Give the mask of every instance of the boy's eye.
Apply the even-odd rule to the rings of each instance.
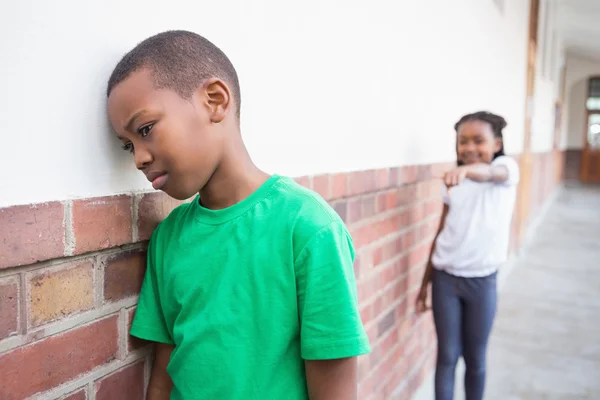
[[[132,143],[126,143],[122,145],[123,150],[127,151],[131,153],[133,153],[134,148]]]
[[[150,124],[143,126],[140,128],[139,128],[138,132],[142,137],[146,137],[150,132],[153,126],[153,124]]]

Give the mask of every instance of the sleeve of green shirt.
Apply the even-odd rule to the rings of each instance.
[[[354,253],[351,237],[341,221],[335,221],[320,229],[308,242],[298,256],[295,262],[299,311],[301,328],[301,354],[305,360],[322,360],[352,357],[368,353],[370,348],[359,314],[353,265]]]
[[[169,344],[173,344],[173,342],[166,323],[161,305],[157,279],[157,275],[155,259],[156,249],[156,230],[151,239],[148,250],[147,261],[147,267],[135,315],[130,334],[136,337],[150,341]]]

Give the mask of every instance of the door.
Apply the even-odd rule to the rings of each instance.
[[[587,111],[586,136],[585,146],[582,154],[581,171],[581,181],[585,183],[600,183],[600,110],[596,111]]]

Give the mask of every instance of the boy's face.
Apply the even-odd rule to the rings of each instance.
[[[460,125],[458,130],[457,147],[458,159],[466,165],[481,163],[491,163],[495,153],[501,149],[502,143],[500,139],[494,137],[491,125],[487,122],[475,120],[466,122]]]
[[[155,89],[149,69],[143,69],[133,73],[126,79],[114,87],[108,99],[108,112],[111,123],[125,149],[133,154],[136,167],[144,173],[155,189],[162,190],[172,197],[181,200],[188,199],[200,191],[206,184],[218,166],[221,155],[222,135],[215,120],[213,103],[207,97],[207,91],[201,88],[188,100],[183,99],[174,91],[167,89]]]

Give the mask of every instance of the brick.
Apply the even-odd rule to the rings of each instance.
[[[396,216],[385,218],[359,227],[351,231],[352,236],[356,247],[359,248],[371,243],[380,238],[384,237],[397,231],[400,227],[402,222],[398,214]]]
[[[94,289],[93,266],[91,261],[86,260],[56,268],[48,269],[28,275],[29,299],[29,322],[31,326],[37,326],[74,314],[93,308],[94,304]]]
[[[349,180],[349,195],[352,196],[371,192],[376,189],[376,170],[367,170],[365,171],[358,171],[350,173]]]
[[[318,175],[313,177],[313,185],[312,190],[313,190],[326,200],[331,199],[330,178],[329,174],[322,175]]]
[[[422,181],[431,179],[432,175],[432,170],[430,165],[426,164],[422,165],[420,165],[416,166],[416,180],[418,181]]]
[[[366,263],[364,259],[364,256],[360,254],[356,254],[355,257],[354,264],[354,268],[355,278],[358,280],[361,276],[362,270],[366,267]]]
[[[82,390],[79,390],[70,394],[63,398],[63,400],[86,400],[87,398],[86,390],[84,389],[80,389]]]
[[[143,194],[139,202],[138,209],[138,220],[137,224],[138,228],[138,240],[142,241],[150,239],[152,233],[159,223],[169,215],[173,209],[186,202],[187,201],[180,201],[170,197],[163,192],[154,192]]]
[[[405,319],[408,315],[409,307],[411,307],[411,311],[414,307],[414,306],[416,299],[416,292],[414,296],[408,296],[403,299],[398,305],[395,310],[395,316],[396,320],[401,320]]]
[[[139,294],[142,284],[146,268],[146,252],[139,250],[133,250],[114,255],[107,259],[104,271],[104,302],[116,301]]]
[[[348,193],[348,174],[344,173],[340,173],[332,175],[331,180],[331,198],[336,199],[346,197]]]
[[[19,315],[19,282],[17,276],[1,280],[0,281],[0,340],[18,333]]]
[[[358,285],[357,289],[358,295],[358,300],[359,304],[363,304],[366,301],[373,297],[378,292],[379,286],[379,274],[375,274],[367,279],[361,280]]]
[[[397,190],[397,201],[399,206],[403,206],[411,204],[416,201],[417,197],[416,192],[416,186],[412,185],[408,186],[405,186]]]
[[[387,169],[380,169],[376,170],[376,185],[377,189],[385,189],[389,187],[390,185],[390,180],[389,169],[385,168]]]
[[[375,215],[376,211],[376,197],[373,195],[369,195],[371,196],[367,196],[363,197],[361,202],[362,206],[362,218],[369,218],[374,215]]]
[[[359,198],[353,198],[348,201],[348,207],[347,222],[352,223],[356,222],[362,219],[362,200]]]
[[[117,316],[113,316],[85,326],[35,342],[30,345],[18,348],[2,355],[0,359],[0,374],[3,378],[0,382],[0,399],[7,400],[18,400],[27,398],[33,394],[46,391],[115,359],[118,348],[118,341]]]
[[[95,385],[95,400],[112,400],[116,399],[139,400],[143,400],[144,394],[144,361],[141,361],[126,367],[98,381]]]
[[[417,174],[417,170],[416,166],[405,166],[398,170],[398,179],[397,181],[399,185],[410,184],[416,182]]]
[[[58,202],[47,203],[0,208],[0,265],[0,269],[15,266],[31,264],[36,262],[64,256],[64,206]]]
[[[389,182],[391,187],[393,187],[397,186],[401,184],[399,181],[400,172],[400,168],[396,167],[389,169]]]
[[[129,335],[135,314],[135,307],[128,311],[128,323],[127,327],[128,339],[128,343],[127,347],[129,352],[143,347],[149,344],[149,342],[139,338]]]
[[[301,176],[303,177],[298,177],[294,179],[298,184],[306,188],[311,189],[311,177],[307,176]]]
[[[75,253],[79,254],[118,246],[132,242],[132,232],[131,197],[126,195],[115,196],[80,200],[73,201],[73,225],[75,240]]]
[[[344,222],[348,222],[347,208],[347,203],[345,200],[336,201],[333,205],[334,210],[337,212],[340,217]]]
[[[392,190],[385,192],[377,194],[376,205],[376,212],[378,213],[390,210],[396,208],[398,205],[398,190]]]

